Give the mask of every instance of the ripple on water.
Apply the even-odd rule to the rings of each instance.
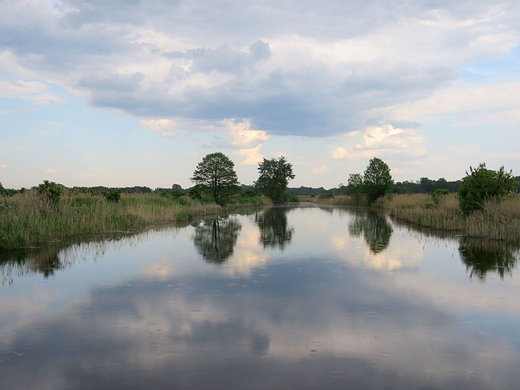
[[[330,373],[330,377],[334,379],[341,379],[346,377],[346,374],[342,371],[333,371]]]

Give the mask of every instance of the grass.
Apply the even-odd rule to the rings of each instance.
[[[164,222],[173,222],[198,216],[215,215],[221,212],[221,207],[214,204],[202,204],[187,197],[174,198],[155,194],[122,194],[119,202],[109,202],[102,196],[79,194],[69,190],[65,190],[58,202],[54,204],[41,198],[33,189],[10,197],[0,197],[0,249],[19,249],[42,244],[50,241],[79,235],[124,230],[143,225]]]
[[[440,197],[436,205],[431,196],[424,194],[410,194],[408,195],[395,195],[379,203],[384,209],[388,210],[391,217],[424,227],[441,230],[459,232],[469,237],[485,238],[497,240],[502,240],[513,243],[520,243],[520,195],[514,195],[499,201],[493,200],[486,202],[482,211],[474,211],[468,216],[464,215],[459,206],[457,195],[453,194]]]
[[[501,240],[520,245],[520,195],[516,194],[499,201],[488,201],[485,205],[483,211],[475,211],[465,217],[460,208],[457,194],[442,195],[435,198],[427,194],[398,194],[388,196],[375,202],[371,207],[385,210],[392,218],[426,228],[458,233],[470,237],[483,238],[495,240]],[[302,202],[354,207],[367,206],[366,201],[347,196],[337,196],[333,198],[299,197]]]
[[[332,197],[322,197],[304,196],[300,196],[299,199],[300,202],[308,202],[312,203],[332,205],[343,206],[353,206],[351,207],[360,206],[366,206],[366,202],[362,199],[349,196],[345,195],[340,195]]]

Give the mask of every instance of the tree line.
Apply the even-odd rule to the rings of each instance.
[[[112,188],[102,186],[92,187],[72,187],[73,191],[102,194],[110,201],[118,202],[122,192],[127,193],[161,193],[176,196],[188,195],[193,198],[212,201],[220,205],[225,205],[232,198],[238,195],[247,196],[265,195],[275,203],[298,201],[298,195],[318,196],[350,195],[359,203],[363,198],[369,205],[388,193],[401,194],[424,193],[433,194],[458,193],[461,203],[461,210],[478,209],[483,201],[491,197],[502,196],[507,193],[520,191],[520,177],[514,177],[511,172],[506,172],[503,167],[498,171],[489,170],[481,163],[475,170],[471,167],[465,178],[455,181],[448,181],[443,178],[432,180],[425,177],[416,182],[407,181],[395,183],[391,175],[389,166],[382,160],[376,157],[370,160],[364,173],[350,173],[347,185],[341,184],[336,188],[330,189],[305,187],[295,188],[288,188],[289,181],[295,178],[291,164],[284,157],[265,159],[257,165],[259,178],[250,186],[239,183],[232,160],[221,152],[215,152],[205,156],[197,166],[190,180],[195,184],[185,191],[179,184],[173,184],[171,188],[151,188],[143,186]],[[51,199],[58,198],[63,186],[52,182],[45,181],[34,189]],[[0,182],[0,195],[9,196],[26,190],[24,188],[17,190],[4,188]]]

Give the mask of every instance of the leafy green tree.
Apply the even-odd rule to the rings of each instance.
[[[350,174],[349,177],[347,186],[349,195],[353,198],[356,204],[359,204],[363,195],[364,191],[363,181],[363,177],[362,175],[358,173],[353,173],[355,174]]]
[[[44,182],[37,187],[37,191],[40,197],[44,200],[50,203],[50,204],[57,205],[58,202],[61,195],[62,190],[60,186],[53,182],[49,182],[48,180],[44,180]]]
[[[107,201],[111,202],[118,203],[121,197],[121,192],[119,188],[111,188],[104,194]]]
[[[261,193],[271,199],[275,203],[281,203],[287,198],[285,193],[287,188],[289,179],[294,179],[295,175],[293,174],[292,165],[286,161],[285,157],[281,155],[278,159],[274,158],[268,160],[264,158],[263,162],[259,163],[258,169],[259,173],[259,177],[255,184],[256,189]]]
[[[226,203],[232,195],[237,194],[240,190],[239,184],[236,173],[234,169],[234,163],[226,156],[222,152],[217,152],[206,155],[203,159],[197,166],[194,172],[193,176],[190,180],[195,183],[198,190],[202,192],[210,195],[215,203],[222,205]]]
[[[394,182],[391,175],[389,166],[382,160],[376,157],[372,158],[363,174],[363,182],[364,192],[367,197],[367,201],[371,203],[383,196],[392,188]]]
[[[462,211],[467,214],[474,210],[483,210],[485,201],[502,197],[509,193],[514,192],[516,188],[516,181],[511,171],[506,173],[503,166],[497,171],[487,169],[485,163],[481,163],[476,169],[470,168],[470,173],[466,172],[467,176],[463,179],[458,193],[459,199],[459,204]]]

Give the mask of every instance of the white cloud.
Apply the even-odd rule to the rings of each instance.
[[[253,148],[236,150],[237,151],[233,151],[233,155],[246,157],[245,158],[245,160],[240,164],[249,165],[256,165],[261,162],[262,162],[264,157],[261,155],[259,151],[262,146],[260,143],[259,145]]]
[[[0,169],[7,169],[8,168],[8,164],[0,164]]]
[[[232,119],[226,119],[220,122],[225,126],[225,131],[230,135],[231,139],[231,144],[234,146],[244,148],[257,144],[260,142],[269,140],[270,137],[267,135],[265,131],[251,129],[249,123],[243,122],[236,122]]]
[[[388,120],[405,121],[418,121],[424,123],[431,123],[447,118],[453,118],[461,125],[473,125],[486,123],[492,125],[514,125],[520,123],[520,82],[514,82],[483,86],[459,88],[453,88],[433,93],[431,97],[374,110],[372,114],[383,116]]]
[[[404,129],[396,128],[388,123],[383,125],[370,127],[364,130],[363,143],[358,143],[352,148],[339,147],[334,150],[332,154],[332,159],[348,159],[352,160],[369,158],[377,156],[398,159],[417,159],[425,156],[427,152],[424,142],[424,138],[412,129]]]
[[[4,81],[0,80],[0,99],[17,98],[30,100],[36,104],[41,105],[65,102],[62,98],[48,92],[48,84],[38,81],[25,81],[21,80],[15,81]]]
[[[56,169],[52,168],[49,168],[45,170],[46,173],[51,174],[55,174],[57,173]]]
[[[176,137],[175,133],[169,131],[175,127],[175,122],[169,119],[162,118],[160,119],[153,119],[143,120],[140,122],[142,126],[158,133],[159,133],[162,138],[174,138]]]

